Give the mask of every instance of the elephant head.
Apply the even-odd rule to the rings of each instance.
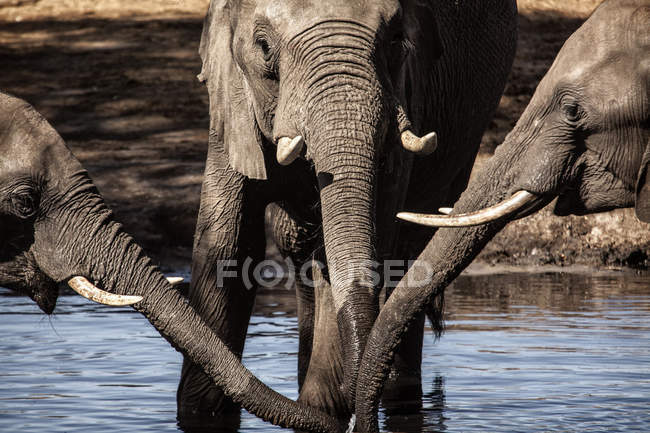
[[[539,85],[530,103],[511,133],[469,185],[449,215],[401,214],[402,219],[438,227],[463,227],[439,229],[418,259],[432,264],[432,269],[412,268],[389,299],[373,327],[363,359],[357,391],[357,409],[360,431],[377,431],[376,411],[378,396],[395,347],[412,319],[470,263],[490,239],[511,220],[525,216],[540,209],[557,197],[555,212],[560,215],[598,212],[616,208],[635,206],[637,215],[643,221],[650,221],[648,171],[650,159],[650,8],[646,0],[610,0],[602,4],[584,25],[567,40],[550,69]],[[409,286],[409,281],[424,281],[428,282],[420,287]]]
[[[232,399],[259,416],[280,425],[313,431],[338,432],[339,428],[337,421],[310,408],[304,407],[270,390],[249,372],[172,286],[133,240],[114,219],[86,172],[53,128],[28,103],[0,92],[0,285],[28,294],[48,315],[55,308],[59,283],[68,282],[78,292],[94,300],[119,305],[133,304],[175,348],[193,359]]]
[[[222,144],[231,168],[250,179],[274,181],[292,171],[307,167],[305,182],[309,182],[313,173],[318,185],[323,234],[334,307],[344,352],[344,390],[352,410],[358,369],[366,339],[378,311],[377,289],[372,267],[377,255],[376,204],[378,173],[386,154],[406,151],[428,154],[436,148],[436,134],[430,133],[421,138],[415,135],[404,104],[406,62],[424,75],[440,53],[435,17],[430,4],[412,0],[356,1],[339,0],[322,2],[256,0],[244,1],[213,0],[207,14],[200,46],[203,67],[199,79],[206,82],[210,96],[211,138]],[[416,75],[412,91],[423,90],[427,84]]]

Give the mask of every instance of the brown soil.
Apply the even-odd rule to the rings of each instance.
[[[192,240],[207,142],[208,117],[207,94],[195,77],[201,69],[197,51],[207,0],[139,0],[0,0],[0,88],[27,100],[48,118],[86,167],[125,228],[165,267],[187,267],[190,261]],[[630,210],[586,217],[557,218],[545,210],[534,216],[511,224],[486,249],[480,258],[487,263],[532,264],[647,265],[650,228],[637,221]],[[514,124],[564,41],[583,21],[600,0],[520,0],[520,40],[516,62],[498,112],[483,142],[479,163],[489,156]]]

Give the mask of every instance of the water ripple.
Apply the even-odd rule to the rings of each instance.
[[[548,273],[463,276],[449,288],[446,296],[448,332],[436,343],[428,330],[424,340],[422,409],[406,413],[384,408],[380,413],[383,431],[484,432],[618,432],[650,432],[650,277],[633,275],[585,275]],[[44,319],[35,304],[0,288],[0,432],[178,432],[175,410],[175,393],[182,359],[142,317],[129,308],[111,308],[93,304],[77,296],[63,294],[53,319]],[[297,398],[297,324],[293,294],[283,290],[261,292],[250,324],[244,362],[263,381],[290,398]],[[239,432],[281,431],[244,413]]]

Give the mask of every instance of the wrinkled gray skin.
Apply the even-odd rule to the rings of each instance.
[[[362,0],[288,1],[263,0],[239,1],[213,0],[206,18],[200,49],[204,67],[199,78],[207,83],[210,99],[211,128],[209,148],[194,247],[190,302],[236,355],[241,355],[256,290],[246,288],[239,268],[229,267],[240,276],[222,278],[223,260],[254,259],[250,269],[263,259],[265,250],[264,223],[267,206],[276,242],[299,268],[314,258],[328,262],[327,270],[315,273],[316,288],[298,286],[300,346],[299,361],[300,401],[345,418],[354,411],[356,379],[367,336],[378,313],[378,284],[372,280],[372,260],[414,258],[424,247],[433,231],[414,227],[400,227],[393,216],[403,208],[427,210],[454,203],[466,184],[481,138],[502,93],[514,55],[516,39],[516,5],[514,0]],[[218,415],[238,409],[186,358],[178,391],[179,418],[192,420],[197,414]],[[423,315],[399,354],[400,362],[390,381],[401,382],[410,397],[420,392],[420,365]],[[398,136],[409,124],[415,134],[438,133],[439,145],[434,155],[415,157],[402,149]],[[275,156],[277,139],[301,135],[306,141],[306,154],[288,166],[279,166]]]
[[[558,196],[555,214],[584,214],[634,206],[638,217],[643,221],[650,222],[650,187],[647,176],[650,154],[650,3],[646,0],[610,0],[602,4],[584,25],[568,39],[551,68],[539,85],[529,105],[513,130],[454,205],[454,214],[478,210],[496,203],[521,190],[536,194],[537,200],[532,207],[513,216],[520,217],[539,209]],[[431,283],[423,287],[410,287],[405,276],[385,306],[372,329],[361,367],[357,391],[357,411],[359,432],[378,432],[376,415],[379,395],[390,366],[393,351],[414,318],[435,297],[470,263],[492,237],[508,223],[508,217],[483,226],[439,229],[418,259],[431,263],[434,271]],[[423,280],[414,267],[409,277]]]
[[[76,276],[85,277],[102,289],[118,294],[142,296],[142,301],[134,305],[175,348],[201,365],[213,382],[222,388],[231,398],[256,415],[282,426],[322,432],[339,432],[338,422],[329,416],[280,396],[269,389],[253,376],[196,313],[182,295],[172,287],[141,249],[114,219],[86,172],[51,126],[29,104],[0,92],[0,286],[11,288],[30,296],[46,314],[54,310],[58,294],[58,284]]]

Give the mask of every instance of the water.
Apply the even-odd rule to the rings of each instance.
[[[437,344],[427,331],[423,367],[423,410],[414,414],[381,414],[383,431],[508,432],[562,431],[567,432],[650,432],[650,277],[627,274],[515,274],[462,276],[446,293],[448,330]],[[178,432],[175,414],[175,392],[182,359],[141,316],[127,308],[113,308],[97,305],[72,294],[61,296],[55,317],[46,318],[31,301],[0,288],[0,432]],[[297,398],[296,374],[297,324],[292,293],[278,290],[260,293],[246,344],[245,364],[268,385],[293,399]],[[240,432],[283,431],[244,413]]]

